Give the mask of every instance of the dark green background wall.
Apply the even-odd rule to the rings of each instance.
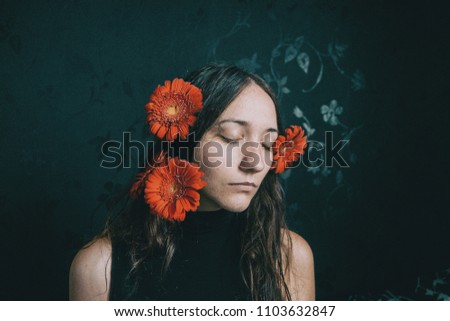
[[[350,139],[341,153],[351,166],[313,169],[301,167],[282,175],[287,194],[289,226],[308,240],[315,254],[318,299],[449,299],[448,278],[450,274],[448,195],[448,99],[449,45],[443,8],[395,1],[139,1],[105,1],[67,0],[63,1],[0,1],[0,299],[67,300],[69,265],[78,248],[102,228],[106,215],[106,208],[115,192],[127,187],[137,168],[110,170],[100,168],[100,146],[109,139],[121,140],[123,131],[131,131],[133,140],[148,140],[143,107],[155,86],[212,61],[236,63],[265,77],[279,94],[284,124],[307,124],[310,139],[324,141],[325,131],[333,131],[335,140]]]

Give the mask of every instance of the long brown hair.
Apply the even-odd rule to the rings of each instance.
[[[242,237],[241,254],[241,274],[253,300],[272,300],[291,299],[284,275],[288,268],[288,257],[291,250],[291,240],[286,232],[284,194],[277,175],[273,171],[269,171],[247,209],[242,216],[245,222],[245,226]],[[282,128],[279,114],[274,93],[264,80],[258,76],[234,66],[211,64],[189,74],[185,79],[201,89],[203,96],[203,108],[198,117],[187,142],[175,141],[170,151],[175,156],[190,160],[196,143],[237,96],[249,85],[253,83],[262,88],[272,99],[276,107],[278,128]],[[135,273],[146,258],[157,253],[162,253],[163,258],[162,275],[167,271],[175,254],[180,233],[179,223],[164,220],[154,215],[149,215],[148,206],[142,197],[134,201],[128,200],[116,218],[109,220],[102,235],[111,239],[119,238],[127,243],[132,261],[131,274]],[[180,155],[179,151],[187,149],[178,148],[182,145],[188,149],[188,153]]]

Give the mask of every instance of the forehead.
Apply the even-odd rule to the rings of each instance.
[[[247,124],[248,126],[262,129],[273,128],[277,129],[277,118],[274,103],[269,95],[261,88],[253,83],[243,89],[243,90],[224,111],[217,120],[217,122],[229,119],[241,121]]]

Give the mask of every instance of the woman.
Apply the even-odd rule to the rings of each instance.
[[[302,153],[305,146],[303,131],[294,128],[287,130],[287,138],[278,134],[282,129],[273,92],[260,77],[232,66],[209,65],[187,76],[186,82],[178,79],[157,88],[146,108],[151,132],[160,139],[171,142],[170,148],[163,144],[151,158],[151,165],[139,176],[131,191],[136,199],[108,224],[104,233],[82,249],[75,257],[70,270],[70,299],[77,300],[307,300],[315,299],[313,258],[311,249],[303,238],[287,229],[284,219],[284,205],[283,192],[277,176],[294,159],[287,159],[279,144],[288,138],[295,136],[297,154]],[[171,171],[190,178],[190,183],[185,186],[170,183],[163,177]],[[183,115],[178,99],[190,98],[191,115]],[[168,194],[176,196],[170,204]],[[169,123],[176,118],[179,123]],[[173,95],[172,89],[180,92]]]

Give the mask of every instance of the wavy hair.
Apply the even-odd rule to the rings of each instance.
[[[292,247],[289,235],[286,231],[284,193],[277,175],[273,171],[269,171],[247,209],[241,216],[245,226],[242,236],[240,266],[242,278],[249,291],[251,300],[274,300],[291,299],[284,275],[288,269],[289,255]],[[276,108],[278,128],[282,128],[275,95],[266,82],[258,76],[237,67],[219,64],[210,64],[188,75],[185,79],[201,89],[203,96],[203,109],[199,114],[197,120],[188,137],[188,141],[175,141],[170,149],[173,155],[188,160],[192,158],[197,138],[201,138],[236,97],[248,86],[253,83],[263,89],[272,99]],[[167,272],[176,251],[180,233],[179,223],[165,220],[153,215],[148,215],[148,207],[142,196],[133,202],[128,199],[116,218],[109,220],[101,236],[113,239],[118,238],[125,241],[129,249],[132,262],[130,275],[137,273],[143,261],[158,252],[163,257],[162,276]],[[179,152],[189,150],[184,154]]]

